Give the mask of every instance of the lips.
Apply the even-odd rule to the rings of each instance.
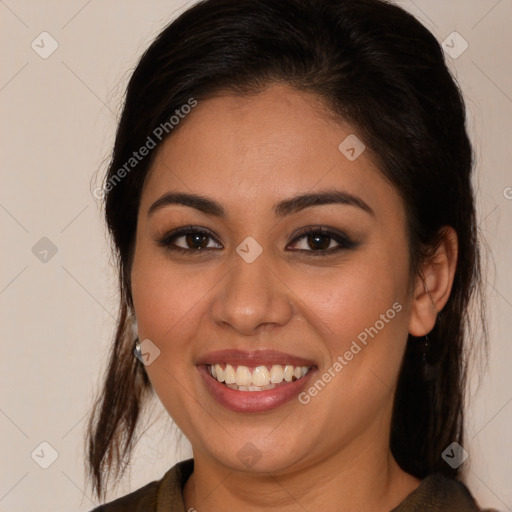
[[[222,406],[236,412],[262,412],[274,409],[286,403],[299,394],[309,381],[312,374],[316,373],[317,367],[313,361],[277,351],[263,350],[248,352],[236,350],[224,350],[209,353],[199,358],[196,363],[203,382],[210,395]],[[254,377],[252,381],[236,380],[242,373],[248,380],[251,373]],[[277,375],[273,382],[267,379],[268,375]],[[214,369],[222,369],[220,373]],[[291,368],[295,371],[290,373]],[[228,378],[224,379],[227,374]]]
[[[201,357],[196,362],[197,365],[210,365],[218,363],[228,363],[232,365],[241,365],[254,367],[258,366],[277,365],[310,366],[316,366],[314,361],[281,352],[270,350],[243,351],[239,350],[221,350],[208,353]]]

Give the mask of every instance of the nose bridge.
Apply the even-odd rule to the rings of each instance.
[[[246,240],[240,244],[230,257],[230,263],[231,270],[221,284],[213,298],[213,303],[211,307],[212,320],[221,324],[228,324],[238,331],[248,334],[257,329],[259,325],[271,323],[283,325],[292,317],[293,309],[286,288],[277,277],[269,257],[250,240]]]

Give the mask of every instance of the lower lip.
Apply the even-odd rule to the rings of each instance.
[[[235,412],[262,412],[275,409],[289,401],[298,395],[307,384],[316,369],[312,368],[306,375],[292,382],[279,385],[273,389],[261,391],[239,391],[231,389],[214,379],[208,371],[206,365],[200,365],[198,368],[201,376],[206,387],[212,396],[223,406]]]

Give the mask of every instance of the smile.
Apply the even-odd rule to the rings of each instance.
[[[313,360],[273,350],[261,350],[246,351],[231,349],[226,349],[204,354],[196,359],[195,364],[206,392],[216,403],[222,407],[238,413],[258,413],[269,412],[288,403],[294,403],[293,399],[306,388],[311,380],[318,371],[318,364]]]
[[[213,378],[220,383],[224,383],[229,389],[240,391],[258,392],[276,388],[284,382],[293,382],[305,376],[311,370],[312,366],[295,366],[290,364],[284,365],[279,364],[254,366],[234,365],[223,363],[207,365],[207,368]]]

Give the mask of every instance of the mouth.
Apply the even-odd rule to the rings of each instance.
[[[273,389],[287,383],[293,382],[306,376],[313,367],[311,366],[295,366],[290,364],[282,365],[261,365],[257,366],[233,365],[226,363],[218,363],[206,365],[206,369],[217,382],[221,383],[230,389],[238,391],[258,392]]]
[[[264,350],[248,352],[229,350],[212,353],[195,362],[203,382],[210,395],[222,406],[235,412],[263,412],[273,410],[290,401],[302,391],[318,368],[312,361],[277,352]]]

